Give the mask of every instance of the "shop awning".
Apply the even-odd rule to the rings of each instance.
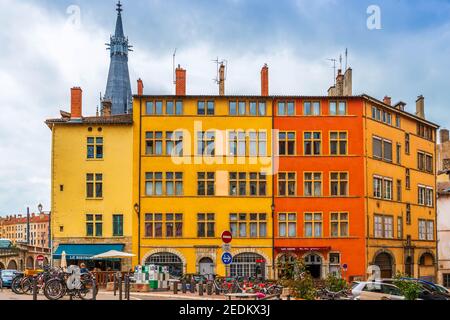
[[[93,256],[94,256],[113,250],[124,251],[125,244],[60,244],[54,253],[53,258],[60,261],[62,252],[65,251],[67,260],[91,260]]]

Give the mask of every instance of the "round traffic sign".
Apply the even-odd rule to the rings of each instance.
[[[343,264],[342,267],[342,268],[345,273],[348,269],[348,265],[347,264]]]
[[[46,258],[42,255],[40,255],[36,257],[36,260],[39,262],[43,262],[45,259]]]
[[[222,256],[222,260],[223,264],[228,265],[232,264],[233,260],[233,259],[232,255],[228,252],[225,252]]]
[[[231,243],[233,238],[232,237],[232,233],[229,231],[224,231],[222,234],[222,241],[226,244],[227,244]]]

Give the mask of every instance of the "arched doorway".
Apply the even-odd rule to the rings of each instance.
[[[0,262],[0,270],[4,270],[5,269],[5,265],[4,264]]]
[[[177,255],[170,253],[165,252],[161,253],[157,253],[150,256],[146,261],[145,265],[153,265],[165,267],[168,267],[170,275],[176,277],[181,277],[183,273],[183,264],[181,259]]]
[[[289,254],[283,254],[277,259],[277,263],[278,279],[292,279],[294,275],[295,270],[294,269],[297,258],[295,255]]]
[[[34,269],[34,262],[33,257],[29,256],[26,261],[26,268],[31,270]]]
[[[405,261],[405,274],[410,277],[414,277],[414,266],[412,257],[408,256]]]
[[[434,282],[435,278],[435,261],[434,256],[430,253],[426,252],[421,255],[419,261],[419,277],[422,279],[429,281]]]
[[[16,270],[18,269],[17,262],[15,260],[11,260],[8,264],[7,269],[10,270]]]
[[[315,254],[308,254],[304,259],[305,264],[306,268],[314,279],[321,279],[322,273],[322,259],[319,255]]]
[[[374,264],[378,266],[380,269],[380,274],[381,278],[385,279],[389,279],[393,277],[393,260],[392,256],[388,253],[386,252],[382,252],[377,255],[374,261]]]
[[[214,263],[212,259],[208,257],[203,257],[199,262],[199,270],[201,275],[210,276],[215,274],[215,267]]]
[[[47,266],[51,265],[49,263],[49,261],[47,257],[46,256],[44,259],[44,264],[42,265]]]
[[[266,262],[264,258],[260,255],[255,253],[242,253],[233,257],[233,261],[230,267],[230,277],[252,277],[265,278],[265,266]]]

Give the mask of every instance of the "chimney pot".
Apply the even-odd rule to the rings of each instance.
[[[103,117],[110,117],[112,114],[111,109],[112,111],[112,101],[107,99],[104,99],[102,102],[102,108],[101,113]]]
[[[267,97],[269,94],[269,69],[267,64],[265,64],[262,69],[261,72],[261,95],[265,97]]]
[[[71,89],[71,119],[76,119],[80,120],[82,117],[82,89],[79,87],[75,87]]]
[[[179,96],[185,96],[186,94],[186,75],[187,73],[179,64],[178,67],[176,70],[176,82],[175,80],[176,88],[176,95]]]
[[[425,99],[423,95],[420,95],[417,100],[416,103],[416,116],[421,117],[419,118],[425,119]]]
[[[447,142],[450,141],[450,134],[449,130],[445,129],[441,129],[443,130],[440,130],[440,143],[442,144]]]
[[[220,96],[224,96],[225,94],[225,65],[222,63],[219,70],[219,94]]]
[[[383,102],[388,105],[391,106],[392,104],[392,98],[388,96],[385,96]]]
[[[138,95],[141,96],[143,95],[144,86],[143,81],[139,78],[137,81],[137,85]]]

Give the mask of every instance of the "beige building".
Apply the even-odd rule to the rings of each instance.
[[[45,248],[49,248],[49,215],[44,213],[38,214],[32,213],[30,216],[29,222],[26,215],[20,215],[8,216],[4,218],[0,218],[0,238],[8,239],[15,243],[28,244],[32,246]],[[28,231],[27,227],[30,224],[29,241],[28,240]]]

